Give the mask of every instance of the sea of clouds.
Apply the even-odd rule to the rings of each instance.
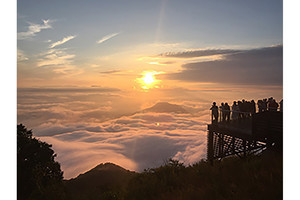
[[[93,125],[81,124],[65,126],[55,126],[38,129],[37,136],[42,140],[52,144],[55,151],[58,155],[57,160],[61,163],[65,178],[70,178],[88,170],[100,163],[107,162],[112,162],[130,170],[139,171],[143,171],[143,169],[160,166],[170,158],[176,159],[188,164],[194,163],[206,157],[206,130],[207,124],[203,118],[186,115],[170,113],[140,113],[130,116],[126,116],[116,119]]]
[[[111,162],[121,166],[128,170],[141,171],[148,168],[157,167],[165,163],[168,159],[173,158],[185,163],[186,165],[194,163],[206,157],[206,141],[207,125],[209,118],[208,103],[195,105],[191,102],[187,102],[182,106],[192,113],[187,114],[140,112],[135,112],[140,110],[140,105],[125,98],[120,91],[106,88],[105,90],[97,88],[92,90],[70,90],[28,89],[18,90],[18,123],[23,123],[27,128],[32,129],[35,137],[52,145],[52,147],[57,155],[56,159],[61,165],[65,179],[73,178],[91,169],[100,163]]]

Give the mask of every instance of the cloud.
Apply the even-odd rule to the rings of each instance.
[[[44,23],[40,24],[29,23],[28,30],[25,32],[19,32],[17,37],[18,37],[19,40],[27,39],[33,37],[42,30],[47,29],[53,28],[52,27],[51,25],[52,21],[53,20],[49,20],[50,19],[46,20],[42,20],[43,22]]]
[[[128,113],[132,109],[121,105],[123,109],[116,108],[112,111],[112,106],[115,107],[119,105],[120,99],[125,99],[123,98],[119,96],[122,91],[116,88],[104,87],[95,87],[79,88],[81,87],[47,88],[42,87],[38,88],[18,88],[17,95],[18,93],[18,122],[23,123],[31,128],[33,128],[42,124],[47,124],[50,126],[56,123],[62,124],[71,123],[77,123],[88,122],[86,123],[101,122],[110,119],[115,118],[121,114]],[[45,134],[49,134],[48,132],[44,132]],[[123,100],[127,102],[128,100]]]
[[[27,61],[28,59],[25,55],[23,51],[19,49],[17,49],[17,60],[18,62]]]
[[[241,51],[224,55],[223,59],[203,62],[198,62],[185,64],[182,66],[183,70],[176,73],[165,74],[165,78],[169,79],[193,82],[201,82],[224,83],[239,84],[262,85],[282,85],[283,65],[283,48],[281,44],[277,46],[275,46]]]
[[[158,166],[162,164],[168,159],[176,156],[186,163],[195,162],[205,157],[205,153],[195,157],[194,148],[199,147],[202,153],[202,148],[206,148],[206,125],[208,117],[208,112],[201,114],[201,117],[188,114],[158,113],[143,113],[129,114],[139,110],[139,106],[135,107],[129,105],[129,99],[121,95],[123,92],[113,88],[18,88],[18,123],[22,123],[30,129],[33,129],[34,136],[53,145],[53,148],[58,155],[57,159],[61,164],[65,178],[70,178],[86,171],[103,162],[112,162],[131,170],[141,171],[146,168]],[[126,110],[121,112],[119,107]],[[137,102],[131,102],[136,106]],[[106,111],[106,107],[112,108]],[[125,103],[120,103],[121,99]],[[195,104],[199,105],[199,101]]]
[[[140,113],[129,116],[124,116],[120,118],[92,125],[86,124],[60,125],[54,125],[50,126],[46,124],[38,127],[34,131],[35,135],[39,136],[42,140],[51,143],[55,151],[58,155],[58,160],[61,164],[66,178],[74,177],[102,162],[112,162],[125,167],[130,170],[141,171],[146,168],[161,166],[167,159],[175,157],[186,164],[190,164],[198,161],[206,156],[206,121],[201,118],[185,115],[166,113]],[[91,156],[98,160],[89,160]],[[79,155],[82,159],[75,160]],[[106,155],[102,154],[106,151]],[[75,170],[82,169],[82,171]]]
[[[54,48],[55,47],[63,44],[70,40],[75,38],[77,36],[70,36],[66,37],[61,40],[51,44],[50,47],[50,48]]]
[[[168,52],[160,54],[157,56],[164,57],[169,57],[186,58],[198,57],[207,56],[219,55],[228,54],[236,53],[240,52],[240,50],[222,49],[204,49],[202,50],[194,50],[179,52]]]
[[[104,71],[98,73],[105,74],[113,74],[121,72],[121,70],[107,70],[109,71]]]
[[[111,162],[116,163],[120,163],[121,166],[127,169],[132,169],[136,168],[135,163],[120,153],[119,152],[123,147],[119,144],[108,144],[94,143],[71,141],[66,141],[53,137],[44,137],[43,140],[49,142],[47,143],[55,144],[55,152],[64,152],[57,154],[57,160],[61,161],[62,160],[64,164],[60,166],[64,172],[64,178],[70,178],[75,177],[81,173],[83,173],[89,170],[94,167],[100,163]]]
[[[69,65],[73,62],[73,58],[76,56],[73,54],[69,54],[63,49],[51,49],[43,54],[43,57],[39,59],[38,63],[37,61],[37,66],[41,67],[43,66],[60,65]]]
[[[100,44],[106,41],[107,40],[108,40],[120,34],[118,33],[113,33],[108,35],[107,35],[103,37],[99,40],[98,39],[97,44]]]
[[[56,76],[57,75],[59,74],[65,76],[71,76],[79,74],[83,72],[83,69],[79,68],[75,65],[73,63],[74,57],[75,59],[75,54],[72,54],[68,53],[66,48],[53,48],[65,43],[66,42],[76,37],[77,36],[69,36],[61,40],[51,44],[49,47],[50,48],[49,50],[38,55],[40,57],[39,58],[36,64],[39,67],[47,67],[51,66],[50,70],[54,72]]]
[[[65,87],[61,88],[20,88],[19,87],[18,92],[23,92],[42,93],[52,93],[50,92],[58,93],[86,93],[90,92],[99,93],[112,92],[116,92],[120,91],[120,90],[116,88],[102,87],[81,88],[79,87],[72,87],[68,88]]]

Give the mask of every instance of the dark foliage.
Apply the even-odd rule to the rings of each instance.
[[[32,136],[32,131],[26,129],[25,125],[19,124],[21,125],[17,125],[17,194],[19,200],[32,199],[61,199],[63,196],[63,189],[62,185],[63,173],[60,168],[60,164],[54,160],[56,156],[50,145],[37,139]]]
[[[225,159],[221,162],[215,162],[213,167],[207,161],[201,161],[191,166],[186,167],[177,161],[172,160],[164,166],[157,168],[147,170],[132,179],[128,186],[126,199],[160,199],[165,200],[169,199],[176,200],[201,199],[211,200],[220,199],[224,199],[237,200],[241,199],[248,200],[254,199],[256,200],[260,199],[265,200],[282,199],[283,192],[282,177],[282,155],[267,152],[259,157],[249,157],[246,159],[242,159],[234,157]]]
[[[134,173],[110,163],[102,164],[74,179],[65,181],[67,195],[67,199],[79,200],[88,199],[113,200],[111,199],[126,200],[170,200],[192,200],[197,199],[216,200],[214,199],[227,200],[267,200],[282,199],[283,191],[282,186],[282,155],[274,152],[265,152],[260,156],[254,156],[243,159],[236,157],[227,158],[221,161],[216,161],[213,166],[203,160],[191,166],[185,166],[178,161],[170,159],[166,164],[160,167],[148,169],[141,173]]]

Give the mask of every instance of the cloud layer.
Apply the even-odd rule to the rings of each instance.
[[[141,171],[146,168],[159,166],[165,162],[168,158],[175,158],[187,164],[193,163],[205,157],[206,150],[206,127],[208,116],[206,105],[195,108],[190,107],[185,109],[195,113],[191,114],[159,113],[142,113],[130,114],[141,109],[135,101],[130,104],[131,100],[126,97],[122,96],[122,91],[112,88],[92,88],[28,88],[18,89],[18,123],[23,123],[27,127],[33,130],[34,135],[42,140],[52,144],[54,149],[58,156],[57,159],[61,164],[65,178],[69,178],[74,177],[86,171],[103,162],[113,162],[127,169]]]
[[[203,62],[198,62],[185,64],[182,66],[183,70],[176,73],[170,73],[165,75],[166,78],[190,82],[206,82],[229,83],[237,84],[268,85],[282,85],[283,67],[283,48],[280,44],[279,46],[268,47],[249,50],[245,50],[229,54],[225,54],[223,59]],[[175,54],[171,54],[171,56],[197,56],[205,54],[213,54],[214,52],[201,51],[203,52],[197,52],[182,54],[183,53]],[[222,53],[222,51],[216,50],[215,53]]]
[[[65,172],[65,178],[70,178],[90,169],[101,162],[113,162],[130,170],[141,171],[147,168],[160,166],[170,158],[175,158],[187,164],[193,163],[205,158],[206,152],[206,123],[204,118],[198,118],[187,115],[183,115],[167,113],[141,113],[130,116],[126,116],[113,120],[93,125],[79,124],[71,126],[66,126],[62,125],[49,127],[39,127],[35,132],[38,137],[52,144],[55,151],[58,155],[58,161],[62,164],[62,168]]]

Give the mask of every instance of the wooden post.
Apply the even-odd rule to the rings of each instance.
[[[213,164],[214,153],[213,148],[214,150],[213,143],[213,133],[214,135],[213,131],[209,130],[207,140],[207,160],[211,163],[209,164]]]
[[[243,140],[243,149],[244,157],[246,157],[246,142],[247,141]]]
[[[224,144],[224,134],[223,133],[219,133],[219,154],[220,158],[223,158],[223,154]]]

